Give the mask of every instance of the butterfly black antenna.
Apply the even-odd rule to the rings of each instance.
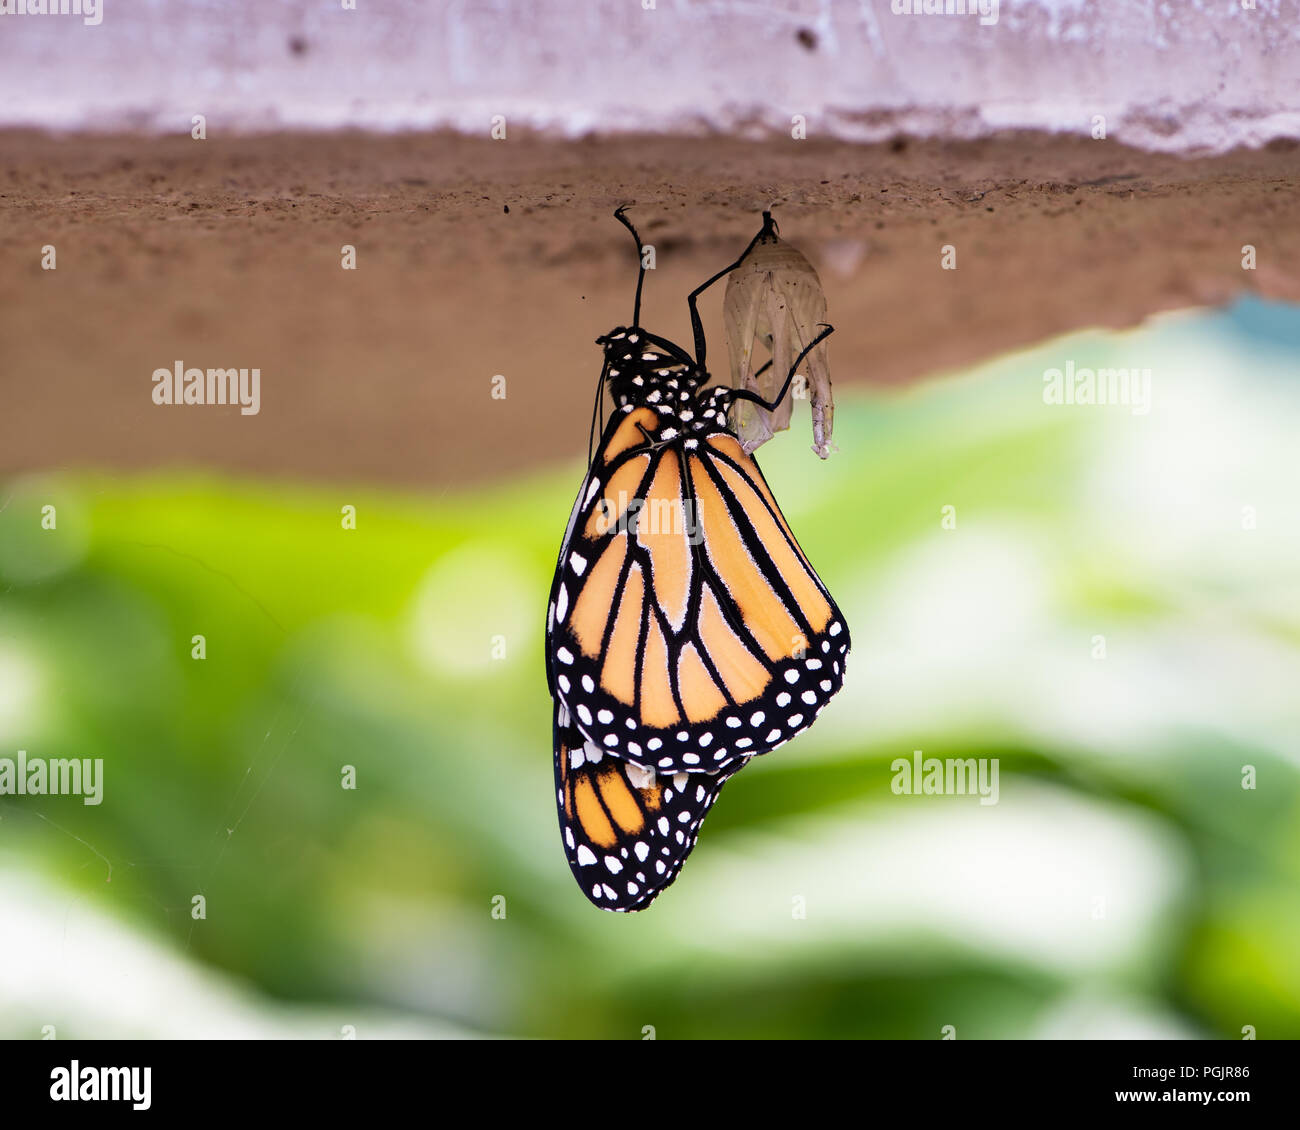
[[[588,469],[590,469],[594,455],[596,436],[603,431],[603,393],[608,374],[609,364],[607,359],[603,366],[597,385],[589,434]]]
[[[631,324],[632,328],[639,328],[639,323],[643,287],[646,271],[644,247],[634,226],[625,214],[626,205],[619,207],[615,213],[615,218],[627,228],[635,239],[638,265],[638,276],[635,296],[633,318]]]
[[[616,209],[615,218],[629,230],[635,241],[638,266],[638,277],[635,295],[632,328],[639,328],[641,302],[646,269],[643,245],[634,226],[625,214],[626,204]],[[599,379],[596,392],[589,438],[588,468],[592,461],[596,436],[603,431],[603,393],[608,376],[609,364],[606,360]]]
[[[701,319],[697,306],[697,297],[719,280],[729,274],[743,263],[755,246],[761,241],[776,237],[777,227],[770,211],[763,211],[763,226],[750,242],[737,260],[712,276],[705,282],[691,292],[688,298],[694,342],[695,360],[699,369],[704,370],[706,362],[706,343]]]

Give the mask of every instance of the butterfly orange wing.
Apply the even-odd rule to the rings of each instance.
[[[562,548],[548,611],[547,660],[552,693],[568,706],[578,729],[606,753],[669,773],[722,769],[775,748],[807,727],[842,684],[849,637],[843,617],[794,537],[753,458],[724,427],[705,435],[663,437],[657,412],[636,406],[611,419],[574,508]]]

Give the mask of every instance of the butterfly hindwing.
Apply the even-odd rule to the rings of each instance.
[[[579,885],[590,901],[605,910],[632,911],[643,909],[675,879],[695,843],[702,821],[730,774],[726,772],[661,775],[600,752],[573,723],[566,706],[556,702],[554,725],[555,784],[561,834],[569,864]]]

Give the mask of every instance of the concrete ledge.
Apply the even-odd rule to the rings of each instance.
[[[5,172],[0,188],[0,385],[8,421],[0,471],[76,464],[121,467],[191,464],[325,479],[455,483],[578,456],[600,358],[592,339],[630,316],[633,270],[627,236],[610,215],[627,201],[659,259],[646,290],[646,324],[688,341],[684,294],[743,248],[766,205],[821,272],[836,333],[829,346],[836,388],[936,374],[1082,326],[1130,326],[1158,310],[1224,301],[1243,291],[1300,301],[1300,196],[1295,192],[1299,150],[1289,142],[1195,161],[1135,151],[1113,143],[1020,133],[971,142],[904,141],[887,144],[634,138],[562,142],[518,135],[503,143],[445,135],[292,134],[239,138],[0,135]],[[262,409],[256,417],[162,409],[150,402],[151,372],[179,360],[188,365],[262,368]],[[725,372],[720,286],[706,305],[714,371]],[[58,270],[41,270],[41,247],[57,246]],[[356,246],[358,270],[341,270],[342,245]],[[956,247],[958,270],[940,270],[942,246]],[[490,398],[493,375],[508,377],[507,400]],[[1242,270],[1242,245],[1257,247],[1258,270]]]

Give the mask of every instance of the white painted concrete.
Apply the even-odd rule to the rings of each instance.
[[[493,114],[505,114],[509,128],[532,126],[571,136],[593,131],[789,131],[793,114],[805,115],[810,135],[870,140],[899,132],[969,137],[1007,126],[1088,133],[1095,113],[1105,115],[1110,137],[1162,151],[1215,150],[1300,135],[1300,0],[999,0],[995,24],[975,15],[897,14],[908,0],[354,0],[315,0],[74,0],[103,7],[97,27],[74,15],[0,15],[0,125],[189,132],[192,114],[206,114],[211,131],[282,128],[453,129],[486,134]],[[4,9],[47,0],[0,0]]]

